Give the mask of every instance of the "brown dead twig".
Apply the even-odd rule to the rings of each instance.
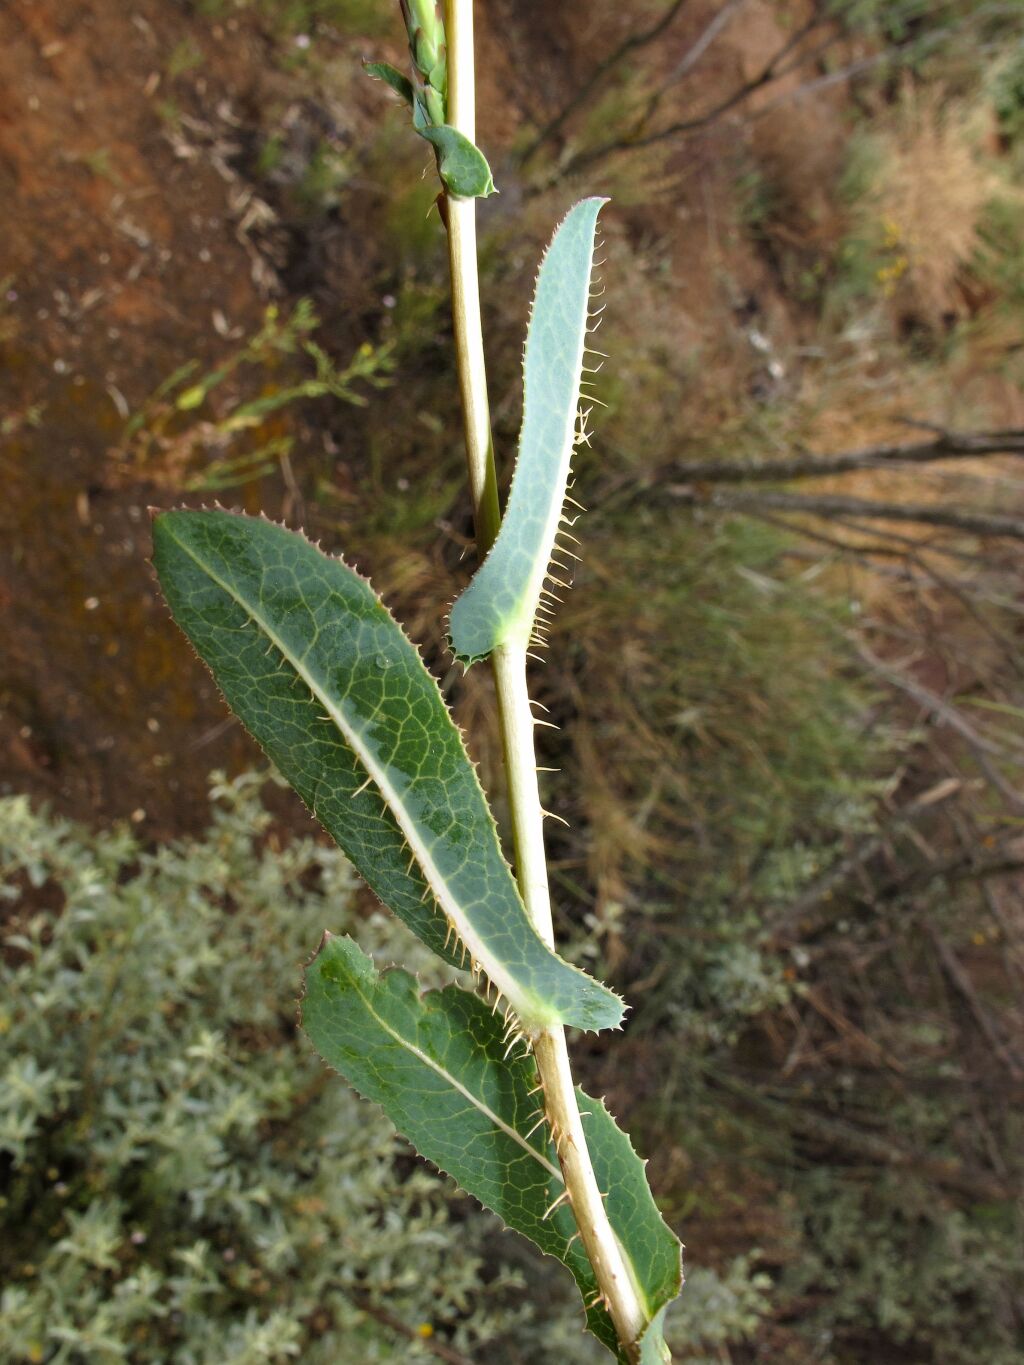
[[[1013,602],[1002,602],[983,584],[952,581],[929,564],[927,556],[944,550],[941,542],[910,538],[879,527],[877,523],[908,522],[980,536],[1024,540],[1024,518],[942,505],[882,501],[828,493],[804,494],[773,489],[721,486],[833,476],[864,469],[922,465],[934,461],[1024,456],[1024,429],[966,432],[930,427],[930,437],[913,443],[883,443],[826,456],[804,451],[795,457],[728,465],[708,461],[676,463],[662,473],[693,480],[683,485],[652,477],[647,484],[688,503],[756,516],[861,562],[882,561],[882,571],[896,577],[910,574],[912,567],[938,587],[954,593],[1000,647],[1011,664],[1016,666],[1016,643],[985,620],[971,594],[985,607],[998,605],[1014,611]],[[952,731],[964,742],[983,777],[1012,812],[1024,812],[1024,793],[1004,770],[1021,768],[1020,746],[994,738],[973,724],[953,702],[935,693],[914,678],[905,665],[876,656],[856,633],[847,638],[862,665],[913,701],[935,726]],[[886,848],[883,839],[871,839],[842,860],[827,874],[823,885],[813,885],[774,930],[782,937],[822,895],[828,896]],[[936,866],[919,870],[914,886],[937,879],[981,881],[1019,869],[1018,855],[974,865]],[[858,534],[856,543],[814,528],[813,516]],[[901,892],[890,885],[878,894],[884,899]],[[970,557],[984,568],[988,560]]]
[[[941,572],[931,563],[930,555],[945,553],[945,547],[935,545],[930,540],[916,541],[903,537],[892,538],[884,531],[871,530],[854,521],[839,519],[839,527],[875,537],[870,541],[849,541],[784,517],[761,512],[758,519],[828,549],[831,554],[823,555],[794,545],[782,552],[785,558],[820,565],[829,559],[848,561],[894,584],[922,593],[932,588],[940,590],[956,600],[979,629],[997,646],[1010,669],[1024,680],[1024,660],[1018,657],[1018,642],[988,619],[985,609],[990,606],[1024,618],[1024,608],[1000,595],[994,588],[982,582],[959,582]]]
[[[944,974],[953,990],[963,1001],[993,1053],[1000,1061],[1015,1082],[1024,1081],[1024,1060],[1004,1036],[998,1023],[985,1003],[981,1000],[969,974],[952,948],[933,923],[923,920],[922,927],[932,943]]]
[[[852,643],[859,658],[869,669],[888,683],[910,697],[938,724],[953,730],[964,740],[986,780],[999,794],[1010,808],[1018,813],[1024,810],[1024,797],[1006,778],[997,766],[996,760],[1007,756],[1006,747],[979,732],[956,707],[917,681],[902,667],[890,664],[874,655],[863,642],[853,639]],[[1019,764],[1019,755],[1014,760]]]
[[[898,64],[918,57],[950,37],[959,25],[933,29],[856,58],[831,71],[821,67],[826,52],[848,36],[826,5],[816,3],[809,18],[788,36],[754,76],[746,80],[704,112],[652,128],[651,123],[666,96],[688,74],[727,25],[745,0],[728,0],[722,10],[715,15],[695,43],[650,96],[627,132],[564,158],[558,169],[559,177],[575,175],[616,154],[639,150],[709,129],[728,114],[746,104],[758,92],[773,86],[789,75],[813,63],[817,73],[793,89],[783,90],[748,119],[760,117],[783,103],[801,100],[815,91],[853,79],[886,63]],[[593,78],[587,81],[585,94],[573,101],[572,113],[601,83]],[[547,129],[531,146],[530,155],[549,137]],[[825,30],[819,41],[805,46],[806,38]],[[568,117],[557,119],[557,130],[561,128]]]
[[[656,493],[660,499],[668,496],[683,504],[740,512],[783,524],[803,534],[804,527],[772,515],[811,516],[845,524],[860,522],[906,522],[963,532],[973,536],[1024,540],[1024,518],[951,507],[942,503],[912,503],[871,499],[831,493],[803,493],[755,486],[819,478],[872,469],[890,469],[996,456],[1024,457],[1024,429],[970,432],[950,430],[903,418],[907,425],[926,428],[934,433],[928,439],[911,443],[882,443],[826,455],[804,451],[790,458],[751,461],[746,463],[705,460],[672,462],[627,483],[627,475],[605,491],[605,498],[641,501]],[[908,551],[940,548],[903,539]],[[874,534],[897,540],[895,533],[875,530]],[[867,547],[850,546],[854,553]]]
[[[752,460],[744,464],[710,460],[675,461],[648,475],[631,489],[631,498],[642,498],[655,492],[692,506],[706,506],[758,516],[773,512],[812,516],[839,521],[905,521],[978,536],[993,536],[1024,542],[1024,517],[978,511],[934,502],[884,501],[838,493],[793,493],[787,490],[745,486],[833,476],[861,470],[895,470],[906,465],[929,464],[947,460],[978,460],[988,456],[1024,456],[1024,431],[948,431],[931,427],[935,434],[925,441],[872,445],[827,456],[804,452],[787,460]]]
[[[892,813],[889,824],[877,833],[865,837],[816,877],[797,899],[788,905],[782,915],[768,926],[769,939],[775,949],[804,940],[822,927],[820,919],[828,920],[838,912],[842,902],[838,895],[871,861],[888,851],[895,839],[934,810],[960,793],[964,783],[955,777],[941,781],[899,810]]]
[[[675,0],[662,17],[648,29],[630,35],[597,65],[577,91],[555,116],[541,129],[520,156],[520,166],[526,166],[545,144],[558,134],[571,117],[604,83],[613,70],[624,62],[629,55],[657,41],[670,27],[687,0]],[[744,0],[732,0],[733,5]]]
[[[839,495],[807,495],[771,490],[757,492],[706,490],[693,486],[669,485],[661,491],[683,502],[693,505],[706,505],[722,510],[749,511],[754,513],[763,508],[830,518],[851,517],[932,525],[983,537],[999,537],[1024,541],[1024,519],[1000,514],[988,514],[956,510],[944,505],[891,502]]]
[[[936,428],[919,421],[907,425],[926,426],[935,433],[928,439],[910,443],[880,443],[848,451],[825,455],[804,451],[789,459],[755,461],[743,464],[709,460],[674,463],[663,468],[650,482],[660,484],[668,480],[720,484],[775,482],[830,476],[854,471],[950,460],[973,459],[990,455],[1024,455],[1024,430],[1014,429],[995,431],[966,432]]]
[[[975,1200],[998,1201],[1013,1197],[1014,1191],[1003,1181],[986,1171],[968,1166],[960,1160],[905,1148],[845,1121],[824,1116],[811,1110],[797,1090],[782,1099],[770,1098],[723,1067],[706,1076],[712,1087],[726,1091],[809,1143],[847,1152],[871,1163],[897,1169],[913,1170],[946,1189]]]
[[[799,55],[795,61],[786,61],[809,34],[828,20],[823,11],[817,10],[786,39],[755,76],[742,83],[706,112],[688,119],[677,120],[657,130],[649,130],[647,125],[671,87],[696,66],[696,60],[690,60],[691,53],[704,54],[738,8],[741,0],[730,0],[723,11],[715,17],[690,51],[673,70],[668,80],[652,93],[630,131],[591,148],[585,148],[569,158],[560,168],[560,175],[574,175],[615,154],[645,148],[680,135],[705,129],[751,97],[754,93],[786,75],[808,59],[808,54]]]
[[[646,133],[638,131],[581,152],[563,168],[566,174],[573,173],[616,152],[640,149],[685,133],[705,128],[746,100],[758,90],[796,69],[811,54],[804,54],[794,61],[786,61],[804,39],[823,22],[825,15],[816,12],[786,39],[755,76],[747,80],[703,114],[674,122],[660,129]],[[658,108],[669,87],[666,83],[651,95],[641,120],[641,127]],[[820,55],[820,46],[814,50],[814,55]]]
[[[411,1326],[393,1314],[372,1302],[366,1294],[356,1294],[356,1300],[360,1308],[377,1321],[408,1341],[415,1342],[433,1356],[449,1365],[473,1365],[469,1358],[448,1345],[432,1336],[424,1336],[421,1331]]]

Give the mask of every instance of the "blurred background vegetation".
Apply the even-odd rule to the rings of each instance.
[[[1024,1352],[1024,1241],[1020,1217],[1024,830],[1021,546],[1024,531],[1024,4],[1012,0],[646,0],[631,6],[492,0],[478,6],[479,131],[501,193],[481,206],[482,274],[499,460],[506,476],[517,430],[520,351],[535,263],[556,219],[583,193],[606,193],[601,422],[577,469],[583,559],[534,687],[557,728],[540,731],[545,777],[560,938],[634,1006],[625,1036],[578,1046],[582,1083],[599,1088],[650,1162],[653,1187],[687,1247],[688,1285],[670,1328],[683,1361],[1011,1365]],[[405,59],[390,0],[10,0],[0,14],[0,176],[7,230],[0,251],[0,605],[0,890],[6,942],[0,1010],[0,1356],[13,1362],[594,1361],[569,1292],[483,1214],[415,1162],[374,1111],[321,1073],[293,1023],[299,969],[323,928],[355,930],[383,961],[415,954],[263,766],[170,625],[147,568],[146,505],[217,499],[300,526],[370,574],[437,672],[502,805],[488,677],[450,669],[442,618],[472,566],[442,240],[424,148],[360,58]]]

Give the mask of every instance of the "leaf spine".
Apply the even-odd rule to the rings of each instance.
[[[555,1199],[549,1206],[542,1216],[542,1221],[546,1221],[562,1204],[570,1200],[571,1196],[567,1187]]]
[[[525,1136],[528,1140],[547,1120],[546,1113],[542,1110],[536,1121],[527,1132]]]
[[[510,1054],[519,1043],[525,1041],[524,1035],[517,1030],[513,1035],[504,1053],[504,1060],[508,1059]]]

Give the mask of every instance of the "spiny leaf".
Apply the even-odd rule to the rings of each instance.
[[[448,125],[418,127],[421,136],[433,145],[437,155],[438,171],[443,184],[453,194],[464,198],[487,197],[496,192],[490,168],[482,152],[459,131]]]
[[[605,199],[591,198],[578,203],[560,224],[541,263],[527,336],[524,367],[524,411],[517,461],[506,512],[496,541],[468,587],[454,603],[449,621],[453,653],[467,666],[489,655],[498,645],[511,641],[526,645],[535,634],[542,593],[562,519],[575,440],[587,329],[590,285],[597,216]]]
[[[459,733],[417,652],[365,580],[338,559],[328,557],[302,537],[269,522],[214,510],[161,513],[154,522],[154,563],[173,615],[211,669],[229,704],[375,891],[427,944],[451,961],[463,961],[445,949],[454,934],[466,960],[485,974],[530,1031],[560,1022],[591,1030],[618,1025],[623,1004],[615,994],[553,954],[532,928],[499,844],[494,821]]]
[[[511,1226],[570,1267],[587,1304],[599,1293],[593,1271],[578,1238],[571,1208],[560,1200],[565,1187],[547,1125],[542,1121],[534,1058],[515,1047],[509,1057],[501,1023],[483,1000],[454,986],[420,995],[415,979],[398,968],[379,975],[370,959],[349,939],[327,936],[307,970],[301,1022],[318,1053],[365,1097],[380,1104],[397,1127],[425,1157]],[[602,1103],[576,1091],[599,1188],[606,1191],[609,1220],[635,1276],[650,1325],[641,1338],[643,1365],[658,1363],[662,1310],[678,1293],[681,1281],[679,1243],[658,1214],[639,1158]],[[601,1302],[587,1310],[588,1327],[624,1362],[613,1325]]]

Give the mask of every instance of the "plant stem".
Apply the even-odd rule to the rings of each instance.
[[[639,1360],[638,1340],[647,1320],[638,1290],[623,1252],[610,1224],[592,1166],[574,1086],[564,1029],[558,1025],[545,1031],[533,1040],[533,1049],[544,1092],[546,1114],[551,1127],[571,1207],[603,1299],[629,1360]]]
[[[532,1037],[533,1050],[544,1089],[545,1107],[580,1235],[621,1341],[628,1346],[636,1340],[645,1325],[645,1316],[626,1261],[609,1222],[590,1159],[574,1087],[564,1029],[558,1025]],[[545,941],[553,947],[554,939],[533,733],[534,726],[526,680],[526,652],[522,646],[503,645],[491,657],[506,767],[517,879],[530,918]]]
[[[463,412],[466,450],[478,550],[484,556],[497,535],[500,517],[484,358],[477,264],[476,225],[476,200],[445,194],[445,215],[449,250],[454,336],[458,377]],[[448,121],[475,143],[475,84],[472,0],[446,0],[446,34],[448,49]]]
[[[638,1360],[637,1340],[646,1324],[646,1314],[631,1272],[610,1224],[591,1163],[573,1081],[564,1030],[554,1026],[531,1039],[544,1094],[545,1105],[571,1206],[602,1296],[629,1359]],[[494,541],[500,521],[487,395],[476,256],[475,202],[447,195],[447,214],[456,354],[464,414],[468,468],[476,521],[478,550],[482,556]],[[517,879],[529,917],[549,946],[554,940],[533,732],[535,724],[527,688],[525,647],[504,645],[491,655],[508,786]],[[472,0],[445,0],[448,51],[448,121],[475,142]]]
[[[535,720],[531,710],[526,675],[525,647],[505,644],[495,650],[491,657],[506,771],[517,880],[529,915],[538,932],[550,947],[555,943],[543,831],[543,810],[540,799],[533,731]]]

